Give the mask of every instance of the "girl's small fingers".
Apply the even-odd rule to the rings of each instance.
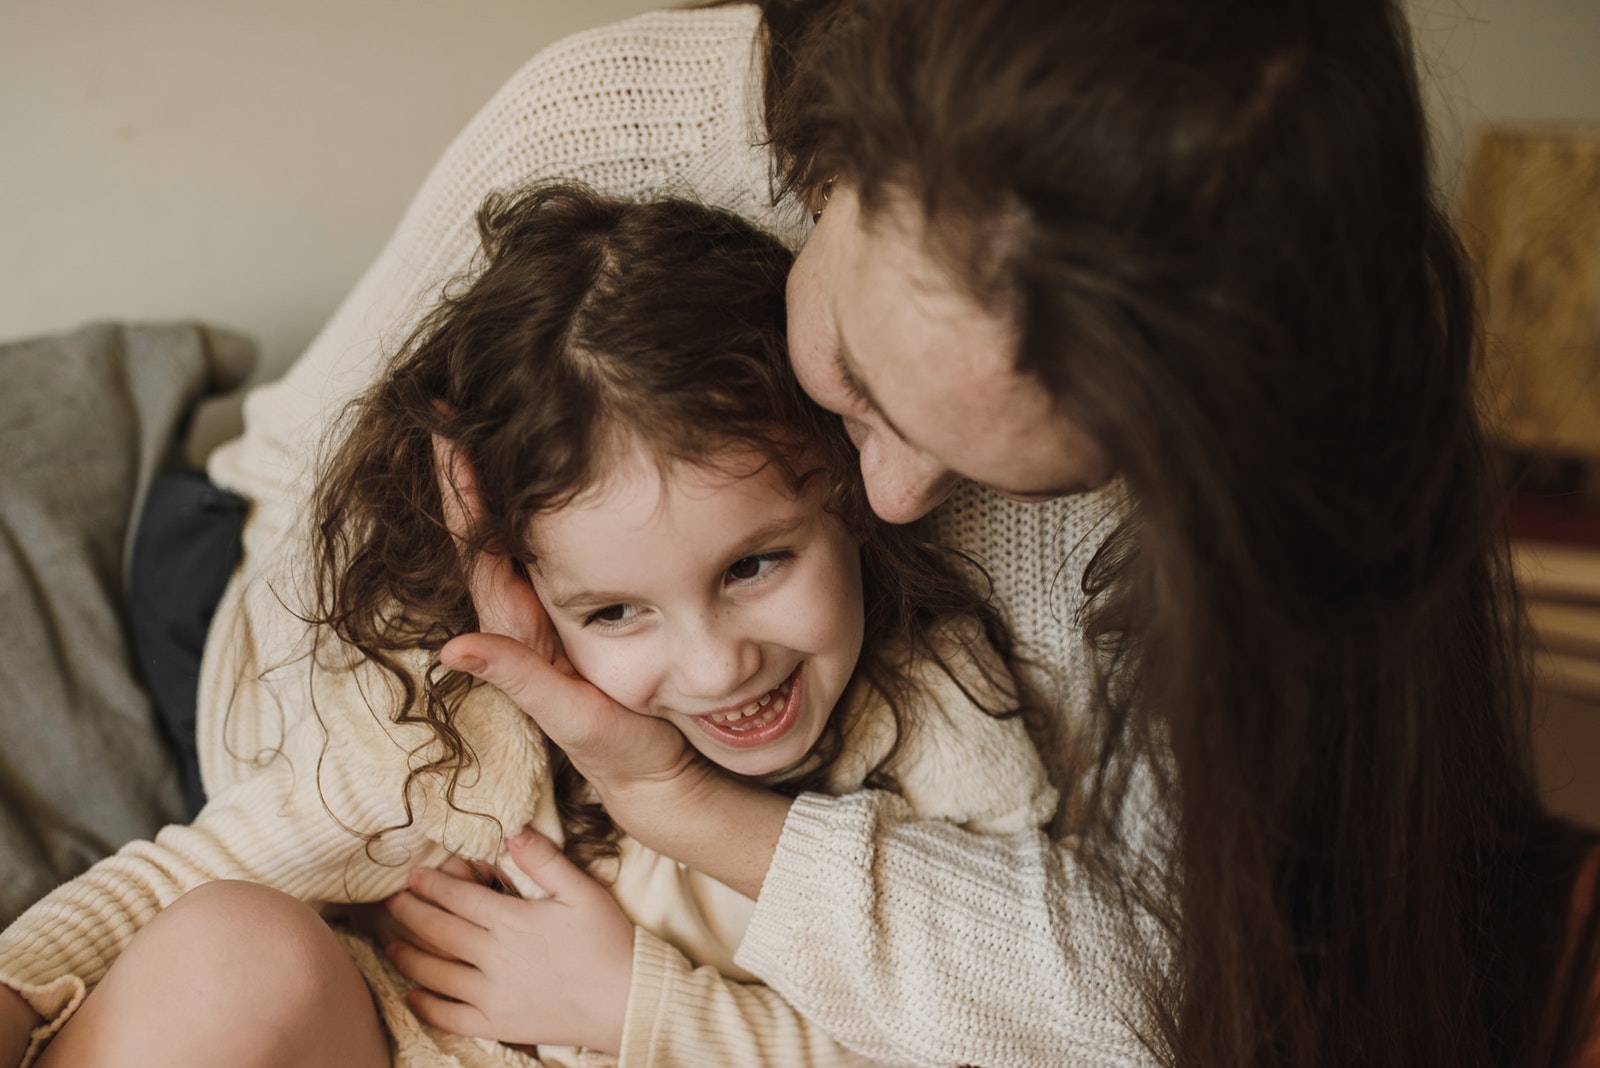
[[[446,1031],[470,1037],[490,1037],[488,1020],[481,1011],[469,1004],[441,997],[420,987],[408,992],[407,1002],[414,1014],[424,1022]]]
[[[503,896],[479,880],[475,872],[461,878],[438,869],[421,868],[413,871],[408,878],[409,889],[416,895],[451,917],[480,929],[490,929],[495,925],[504,901]]]
[[[427,952],[443,957],[452,956],[446,950],[429,942],[425,937],[401,923],[384,902],[362,907],[363,911],[349,913],[349,920],[356,931],[366,935],[383,951],[387,952],[390,946],[399,941],[407,942]]]
[[[465,858],[458,855],[452,855],[438,866],[438,870],[450,876],[468,880],[477,881],[477,874],[471,862]]]
[[[492,888],[502,881],[502,873],[490,863],[479,860],[470,860],[459,855],[453,855],[438,866],[438,870],[449,876],[469,881]]]
[[[405,942],[395,942],[388,948],[387,955],[398,971],[418,985],[445,997],[458,1001],[468,997],[478,990],[482,980],[482,973],[470,964],[436,956]]]
[[[387,908],[395,920],[408,934],[405,940],[443,957],[471,961],[480,955],[489,936],[482,926],[471,922],[410,891],[403,891],[388,899]]]
[[[570,900],[598,888],[598,884],[586,873],[569,859],[551,839],[531,828],[524,828],[519,834],[508,840],[507,847],[516,864],[555,901]]]

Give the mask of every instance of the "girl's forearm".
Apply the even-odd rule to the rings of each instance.
[[[758,897],[790,808],[791,800],[764,788],[739,781],[698,761],[670,779],[638,780],[610,788],[596,784],[603,803],[619,825],[649,847],[713,878],[752,899]]]

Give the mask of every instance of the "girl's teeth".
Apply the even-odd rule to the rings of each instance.
[[[730,726],[732,730],[747,730],[771,722],[781,709],[783,703],[781,699],[787,697],[791,688],[790,679],[785,679],[775,691],[770,691],[748,705],[737,713],[715,713],[710,716],[713,722]],[[759,713],[761,718],[752,721]]]
[[[728,729],[737,732],[749,731],[765,725],[773,721],[781,710],[778,706],[764,710],[761,715],[755,718],[744,718],[736,724],[729,724]]]

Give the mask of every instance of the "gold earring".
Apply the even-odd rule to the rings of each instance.
[[[818,222],[830,199],[831,191],[836,180],[836,175],[826,180],[821,186],[820,193],[822,204],[811,216],[811,220],[814,225]]]

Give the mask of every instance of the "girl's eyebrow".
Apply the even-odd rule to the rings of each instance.
[[[797,509],[790,514],[781,516],[754,530],[734,544],[727,552],[730,564],[735,561],[756,551],[759,547],[788,536],[805,523],[809,516]]]
[[[810,518],[808,511],[801,508],[798,500],[796,508],[749,532],[723,552],[728,564],[759,551],[761,547],[791,535]],[[572,612],[614,604],[630,603],[630,594],[580,588],[572,591],[551,595],[546,603],[549,608]]]
[[[549,608],[569,612],[579,612],[589,609],[608,605],[628,603],[631,599],[627,594],[615,594],[599,591],[580,590],[552,598],[548,603]]]

